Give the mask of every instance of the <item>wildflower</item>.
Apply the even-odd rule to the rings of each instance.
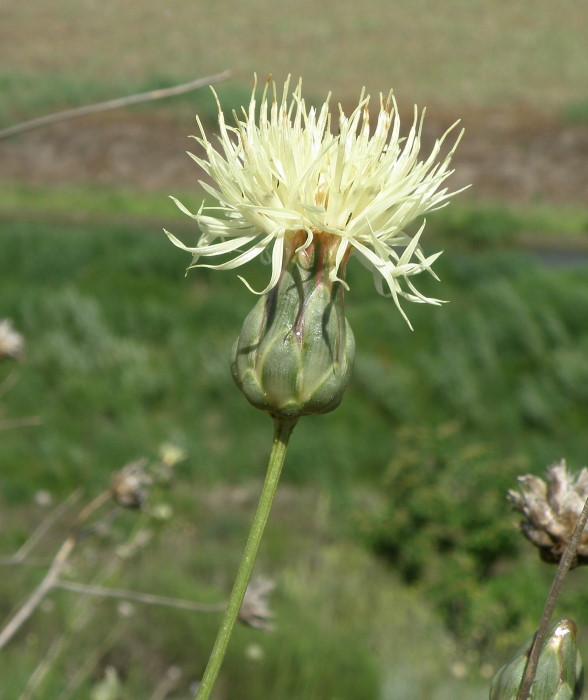
[[[14,329],[10,319],[6,318],[0,321],[0,360],[5,358],[18,359],[23,355],[25,346],[24,337]]]
[[[147,463],[146,458],[142,458],[128,464],[118,471],[114,472],[111,479],[111,491],[113,498],[117,504],[125,508],[141,508],[145,503],[148,497],[148,488],[152,483],[152,479],[145,470]]]
[[[288,79],[279,98],[271,78],[265,85],[258,110],[255,90],[241,118],[234,114],[235,126],[227,126],[219,103],[219,150],[215,150],[198,119],[201,135],[195,138],[205,151],[205,158],[190,154],[215,184],[201,183],[202,187],[220,203],[215,207],[202,206],[195,215],[176,199],[177,206],[197,222],[201,235],[196,247],[187,246],[167,231],[172,243],[194,255],[192,265],[224,270],[237,268],[267,251],[273,267],[268,285],[257,294],[265,294],[277,285],[283,270],[284,258],[295,240],[297,252],[306,249],[319,238],[328,246],[328,280],[344,284],[345,263],[352,253],[373,273],[377,291],[392,298],[407,322],[399,299],[437,304],[441,301],[424,296],[412,284],[411,277],[428,270],[440,253],[425,257],[419,245],[424,223],[412,237],[405,229],[415,219],[446,204],[451,194],[442,185],[452,172],[448,165],[462,133],[447,154],[438,161],[446,137],[455,124],[437,141],[427,159],[418,160],[424,112],[419,115],[415,107],[413,124],[406,139],[400,138],[400,122],[393,94],[381,98],[375,129],[370,134],[369,96],[361,95],[357,108],[347,117],[339,106],[339,132],[332,134],[328,97],[320,109],[305,106],[300,81],[290,96]],[[209,259],[227,257],[218,264],[198,262],[202,258]]]
[[[573,532],[588,495],[588,469],[584,468],[575,476],[567,471],[565,461],[563,460],[548,469],[546,481],[532,475],[518,476],[520,493],[513,490],[508,491],[507,497],[517,511],[521,512],[526,518],[521,524],[521,532],[539,549],[542,560],[552,563],[558,563]],[[588,532],[583,531],[572,566],[588,563]]]

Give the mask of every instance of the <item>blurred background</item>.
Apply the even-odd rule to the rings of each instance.
[[[465,128],[449,187],[473,186],[429,218],[423,240],[425,252],[444,251],[436,269],[442,281],[421,280],[423,292],[451,302],[438,309],[404,305],[415,330],[411,333],[389,300],[378,297],[365,270],[350,264],[347,310],[359,349],[353,381],[339,410],[297,426],[257,571],[273,581],[274,631],[238,628],[217,691],[218,700],[432,700],[485,698],[491,675],[535,628],[553,572],[521,537],[505,495],[520,473],[543,475],[547,466],[564,457],[574,472],[587,463],[588,407],[588,7],[579,1],[383,0],[324,2],[121,2],[117,0],[32,0],[0,6],[0,129],[50,112],[173,85],[230,69],[231,77],[216,87],[226,113],[248,102],[254,76],[301,79],[307,101],[353,109],[364,86],[374,103],[393,88],[407,133],[415,104],[426,109],[423,153],[458,118]],[[8,317],[22,344],[0,360],[0,617],[8,619],[42,577],[82,506],[109,487],[112,472],[144,456],[154,482],[144,513],[107,510],[78,544],[63,579],[215,605],[227,597],[256,502],[271,440],[271,421],[248,406],[227,372],[230,347],[254,299],[233,275],[200,270],[184,275],[190,257],[170,245],[161,228],[195,241],[195,230],[168,198],[171,193],[193,209],[203,200],[197,168],[184,151],[194,149],[195,113],[213,133],[217,108],[208,87],[181,97],[72,120],[0,141],[0,320]],[[54,589],[0,654],[3,698],[191,699],[216,633],[220,613],[187,611]],[[577,620],[584,650],[588,634],[584,570],[569,577],[558,613]],[[251,265],[245,276],[254,285],[267,278],[268,268]],[[33,548],[28,537],[41,525],[43,537]],[[78,500],[60,504],[79,488]]]

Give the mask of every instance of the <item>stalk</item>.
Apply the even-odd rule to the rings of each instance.
[[[274,417],[274,438],[266,475],[259,501],[241,562],[222,622],[195,700],[209,700],[219,674],[236,620],[246,591],[279,480],[289,439],[298,418],[286,418]]]

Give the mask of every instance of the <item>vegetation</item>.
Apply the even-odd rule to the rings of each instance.
[[[487,698],[490,675],[536,625],[552,572],[520,537],[504,494],[520,473],[538,473],[563,456],[573,470],[587,464],[585,436],[588,419],[586,207],[535,200],[525,203],[478,201],[475,190],[428,220],[425,247],[446,249],[425,293],[449,300],[441,309],[405,304],[416,331],[411,334],[389,300],[378,298],[365,271],[350,263],[347,309],[359,350],[352,383],[338,411],[297,425],[257,570],[276,581],[274,633],[239,627],[218,687],[218,700],[446,700]],[[229,349],[254,299],[236,278],[204,270],[181,276],[189,258],[166,242],[162,226],[188,237],[191,231],[165,195],[86,184],[40,184],[33,171],[25,182],[2,181],[0,192],[0,318],[10,317],[28,346],[21,363],[0,362],[0,618],[7,619],[42,578],[81,508],[108,487],[113,471],[144,455],[153,465],[165,443],[186,453],[167,482],[152,489],[146,512],[101,510],[80,540],[63,576],[69,580],[211,604],[226,601],[256,501],[270,442],[271,422],[248,406],[234,386],[227,369]],[[406,125],[412,101],[431,105],[440,122],[471,111],[475,133],[478,109],[489,111],[494,129],[510,108],[524,129],[529,115],[559,118],[579,129],[586,123],[586,11],[538,0],[507,4],[472,1],[419,7],[408,1],[370,0],[358,16],[347,6],[304,1],[277,8],[256,0],[245,11],[233,0],[205,8],[183,0],[160,7],[32,0],[6,8],[2,52],[0,124],[5,126],[52,111],[191,80],[230,67],[235,79],[217,88],[226,112],[248,101],[252,73],[304,76],[306,94],[355,101],[364,83],[373,95],[394,86]],[[54,589],[0,655],[1,696],[26,700],[26,684],[45,700],[192,699],[220,620],[217,612],[189,612]],[[212,122],[217,107],[209,90],[133,110],[143,118],[179,119],[193,129],[193,114]],[[584,570],[569,577],[558,613],[576,619],[585,651],[588,637]],[[49,513],[80,487],[82,491],[32,552],[28,565],[9,561]],[[251,266],[245,276],[260,289],[268,268]],[[174,190],[190,206],[199,206],[200,193]],[[342,39],[355,50],[341,53]]]
[[[363,84],[375,95],[394,86],[401,103],[442,104],[456,114],[456,104],[501,108],[529,104],[546,111],[563,108],[585,98],[587,59],[583,44],[588,31],[588,19],[581,4],[567,3],[564,13],[549,0],[522,0],[515,4],[474,0],[466,4],[461,0],[417,6],[410,0],[369,0],[359,13],[354,5],[331,1],[318,5],[310,0],[273,7],[264,0],[252,0],[245,11],[237,0],[204,7],[185,0],[162,6],[87,5],[66,0],[54,0],[49,8],[43,0],[32,0],[7,8],[4,20],[11,30],[3,43],[3,65],[11,73],[6,80],[20,81],[21,87],[8,92],[4,86],[2,105],[17,105],[21,99],[37,106],[34,111],[22,110],[18,118],[38,116],[38,94],[52,101],[55,94],[70,95],[69,106],[83,93],[93,91],[97,98],[112,97],[112,88],[120,88],[121,95],[152,84],[152,77],[160,76],[169,84],[230,68],[236,73],[236,82],[249,87],[250,77],[256,70],[262,80],[270,71],[280,80],[291,72],[296,79],[303,75],[307,90],[322,99],[330,89],[338,99],[356,99]],[[355,50],[347,52],[340,51],[342,39]],[[518,29],[515,35],[505,34],[504,27]]]
[[[497,240],[472,243],[451,235],[439,269],[442,285],[431,279],[426,293],[441,295],[452,302],[438,309],[413,305],[408,309],[416,332],[410,332],[389,301],[376,297],[365,271],[351,264],[346,308],[359,346],[354,380],[340,408],[327,416],[302,421],[296,430],[259,569],[276,577],[278,628],[273,637],[241,629],[231,649],[219,697],[244,700],[268,696],[279,678],[281,697],[366,699],[361,689],[388,687],[388,698],[485,697],[494,657],[517,643],[535,623],[551,573],[518,537],[504,495],[518,473],[536,472],[563,456],[577,469],[586,462],[583,432],[587,420],[588,276],[585,266],[552,267]],[[2,222],[3,255],[0,261],[2,311],[27,338],[27,354],[18,371],[18,383],[2,396],[2,418],[40,415],[42,426],[2,431],[3,554],[17,550],[44,513],[33,501],[40,490],[59,500],[81,485],[90,496],[105,488],[113,470],[142,455],[155,456],[163,442],[178,444],[189,457],[177,470],[171,490],[153,496],[174,511],[168,524],[127,513],[106,538],[84,544],[90,560],[75,558],[74,579],[94,581],[99,569],[110,573],[100,583],[206,602],[223,600],[235,569],[267,453],[271,425],[267,418],[248,408],[226,370],[229,347],[254,299],[236,279],[203,270],[181,277],[187,259],[157,231],[127,223],[49,223],[12,215]],[[217,623],[217,616],[151,608],[121,620],[112,601],[86,601],[87,631],[76,631],[75,593],[53,593],[54,608],[39,611],[2,657],[0,671],[8,692],[18,693],[65,619],[75,647],[55,661],[55,673],[47,677],[43,698],[61,698],[60,680],[94,652],[97,639],[107,640],[95,664],[91,664],[76,697],[89,697],[107,666],[117,669],[126,694],[147,698],[169,665],[181,666],[183,695],[203,667]],[[40,579],[37,570],[22,566],[0,584],[1,612]],[[563,610],[580,622],[588,618],[578,572],[566,595]],[[119,559],[117,547],[139,530],[152,532],[152,542],[128,562]],[[252,266],[246,276],[255,285],[267,276],[266,268]],[[49,537],[55,546],[65,522]],[[0,380],[13,370],[4,362]]]

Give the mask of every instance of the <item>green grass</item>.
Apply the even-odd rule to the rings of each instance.
[[[584,97],[572,102],[565,107],[562,115],[563,121],[570,124],[585,125],[588,123],[588,98]]]
[[[549,574],[518,538],[503,495],[518,473],[540,472],[563,455],[575,469],[585,464],[588,274],[584,265],[547,269],[499,236],[491,245],[466,245],[453,234],[437,269],[443,283],[422,279],[423,291],[451,300],[441,308],[405,305],[416,331],[410,332],[390,301],[377,297],[363,268],[350,264],[347,310],[359,350],[353,382],[340,408],[330,415],[302,421],[295,431],[284,474],[283,500],[278,502],[258,569],[277,577],[280,627],[274,638],[240,629],[224,674],[222,698],[265,698],[278,681],[283,698],[363,700],[368,696],[415,698],[485,697],[479,653],[495,664],[494,653],[518,644],[536,619]],[[262,477],[272,429],[269,419],[250,408],[234,387],[227,368],[229,347],[254,299],[233,275],[201,270],[182,276],[190,257],[174,248],[160,231],[122,221],[102,223],[43,220],[39,212],[53,202],[46,191],[12,189],[5,211],[23,211],[23,219],[3,216],[0,268],[1,311],[26,335],[28,349],[15,386],[2,397],[0,418],[39,415],[41,426],[2,431],[3,552],[13,552],[43,515],[30,504],[36,491],[46,489],[59,499],[81,484],[92,494],[105,486],[112,470],[143,454],[153,456],[162,442],[173,441],[188,452],[172,491],[159,497],[173,505],[174,517],[166,529],[158,525],[153,545],[127,564],[121,561],[107,583],[168,595],[207,600],[222,598],[229,587],[255,501],[251,485]],[[86,698],[107,664],[120,668],[131,696],[145,699],[169,664],[179,664],[189,680],[199,676],[218,621],[150,609],[127,622],[95,665],[79,697]],[[51,614],[38,613],[4,658],[0,671],[7,688],[20,689],[69,612],[73,593],[53,595],[57,606]],[[75,633],[74,661],[59,660],[43,697],[59,699],[57,687],[118,621],[114,603],[97,602],[86,632]],[[401,537],[404,548],[396,560],[374,537],[374,519],[388,508],[408,522],[418,501],[429,503],[427,524]],[[107,206],[123,214],[127,200],[138,218],[165,216],[168,201],[155,205],[126,192],[89,205],[90,194],[80,188],[53,201],[57,219],[74,196],[92,212]],[[3,580],[0,591],[2,613],[38,579],[39,571],[26,568]],[[89,580],[112,557],[113,543],[87,544],[97,554],[77,560],[76,577]],[[408,589],[401,579],[410,555],[426,553],[431,575],[416,577]],[[581,623],[587,617],[578,576],[563,607]],[[471,578],[472,561],[494,546],[493,577]],[[458,546],[451,552],[439,550],[434,530],[441,520]],[[470,602],[453,624],[443,627],[440,616],[465,595]],[[451,668],[465,660],[473,685],[453,679]],[[268,268],[252,266],[246,274],[255,287],[267,278]],[[500,632],[491,628],[508,605],[516,614]],[[433,456],[443,459],[443,473],[426,475]],[[435,448],[435,435],[452,425],[453,435]],[[14,205],[31,193],[40,210]],[[111,537],[120,539],[133,521],[129,515]],[[252,661],[249,646],[262,645],[263,661]],[[394,483],[399,467],[412,481]],[[2,364],[0,382],[12,368]],[[406,618],[397,614],[406,600]],[[398,503],[397,486],[406,495]]]
[[[588,248],[588,210],[584,206],[543,203],[506,205],[499,202],[457,200],[428,217],[424,241],[440,241],[440,245],[475,248],[501,247],[537,241],[560,248]],[[94,184],[62,185],[53,186],[12,181],[3,181],[0,191],[0,214],[20,219],[56,219],[74,221],[99,220],[146,224],[150,230],[159,231],[163,227],[195,233],[195,227],[164,193],[155,193]],[[197,209],[205,198],[211,203],[205,193],[193,189],[182,192],[175,189],[168,194],[175,196],[193,210]]]
[[[454,690],[470,697],[484,698],[484,681],[452,679],[450,668],[459,656],[439,621],[419,595],[406,589],[386,566],[343,535],[339,519],[329,508],[327,494],[285,486],[280,492],[256,570],[274,578],[278,587],[270,605],[277,615],[277,630],[270,634],[242,627],[236,630],[216,697],[230,700],[265,697],[306,699],[335,697],[358,700],[379,696],[384,682],[392,699],[400,692],[406,700],[446,699]],[[18,696],[52,641],[60,637],[64,644],[41,688],[39,697],[58,700],[84,662],[91,661],[74,697],[93,700],[92,691],[109,665],[116,669],[122,682],[123,697],[148,698],[171,665],[181,669],[180,697],[189,698],[188,686],[201,673],[219,622],[219,613],[196,613],[136,604],[124,613],[117,602],[55,591],[0,657],[3,691]],[[173,517],[164,528],[146,516],[127,512],[114,528],[84,539],[67,577],[202,602],[216,602],[226,598],[259,486],[251,483],[241,490],[221,485],[209,491],[195,479],[186,480],[180,469],[169,490],[153,494],[152,505],[163,501],[173,504]],[[3,612],[40,578],[40,569],[15,568],[0,586]],[[152,532],[152,540],[129,559],[116,554],[133,534]],[[48,554],[66,532],[64,523],[37,552]],[[27,511],[31,523],[39,522],[44,513],[34,506]],[[4,501],[3,513],[14,508]]]
[[[356,99],[363,84],[374,94],[394,87],[402,104],[414,101],[446,105],[454,115],[456,105],[509,106],[529,103],[543,110],[557,110],[585,97],[588,62],[583,41],[588,32],[588,19],[581,4],[568,3],[564,12],[547,0],[522,0],[514,5],[495,2],[452,0],[427,5],[404,0],[391,4],[386,0],[370,0],[362,5],[330,1],[318,5],[309,0],[275,6],[264,0],[255,0],[246,7],[234,0],[205,7],[183,0],[168,6],[120,6],[109,2],[95,6],[56,0],[49,6],[41,0],[32,0],[25,4],[11,4],[3,17],[7,32],[3,45],[3,70],[18,77],[20,93],[26,93],[31,82],[37,80],[36,95],[45,94],[45,106],[55,105],[57,95],[78,100],[79,89],[102,99],[105,91],[91,87],[105,84],[131,92],[159,75],[176,82],[232,68],[236,85],[249,86],[255,70],[262,80],[269,72],[281,80],[289,73],[304,77],[307,92],[322,97],[331,89],[340,100]],[[43,106],[34,97],[29,105],[41,110]],[[350,50],[341,52],[342,41]]]
[[[22,445],[18,434],[6,436],[6,450],[16,449],[29,468],[45,481],[80,478],[93,480],[92,465],[95,453],[114,463],[126,454],[174,437],[199,456],[197,468],[214,476],[218,462],[236,449],[232,426],[241,423],[245,444],[223,469],[227,478],[249,473],[248,460],[264,453],[267,426],[264,417],[247,410],[225,368],[231,343],[253,299],[233,276],[204,271],[182,277],[190,257],[173,248],[162,233],[134,229],[121,225],[44,225],[33,222],[4,223],[0,287],[4,310],[26,334],[30,350],[18,389],[6,397],[7,408],[18,416],[50,411],[50,422],[39,429],[35,445]],[[583,268],[546,272],[522,255],[498,250],[491,255],[447,252],[439,269],[443,285],[425,279],[429,293],[448,297],[452,303],[439,310],[414,306],[408,310],[417,331],[411,334],[391,305],[373,294],[369,277],[352,268],[348,310],[360,350],[352,396],[337,413],[318,419],[330,440],[311,427],[298,430],[317,452],[318,465],[308,464],[295,440],[291,479],[326,479],[333,468],[340,474],[373,473],[387,452],[379,436],[390,416],[400,422],[430,415],[437,421],[457,418],[484,431],[505,430],[527,444],[527,452],[543,454],[544,426],[570,445],[583,417],[581,389],[585,292]],[[366,433],[369,449],[338,433],[354,413]],[[490,391],[502,407],[488,416],[484,410]],[[255,284],[263,280],[267,270],[253,267],[248,278]],[[71,422],[71,411],[82,409],[88,420]],[[381,381],[393,383],[382,400]],[[557,456],[551,448],[546,459]]]

